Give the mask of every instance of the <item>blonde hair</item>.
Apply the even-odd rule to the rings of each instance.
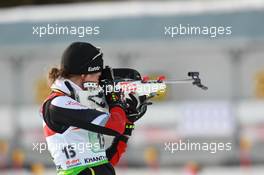
[[[57,68],[58,67],[52,67],[49,72],[48,75],[48,84],[51,85],[55,82],[56,79],[61,78],[70,78],[74,75],[69,74],[66,70]]]

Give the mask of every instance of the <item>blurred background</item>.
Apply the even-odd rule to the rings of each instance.
[[[71,0],[52,1],[46,0],[29,0],[17,1],[10,1],[0,1],[0,74],[1,78],[0,105],[0,174],[19,174],[48,175],[55,174],[55,167],[47,150],[41,153],[33,148],[35,144],[45,142],[42,130],[42,121],[38,111],[43,100],[50,92],[46,82],[49,69],[55,65],[59,65],[63,50],[73,41],[86,41],[102,48],[106,64],[115,67],[128,67],[137,69],[142,75],[148,75],[154,78],[158,75],[164,75],[169,79],[187,78],[187,71],[199,71],[203,82],[210,88],[207,92],[190,85],[169,85],[166,93],[160,95],[149,108],[146,115],[138,122],[133,136],[130,140],[127,152],[123,157],[117,170],[117,174],[127,175],[134,174],[148,175],[152,174],[169,175],[173,174],[186,175],[245,175],[259,175],[264,173],[264,21],[264,0],[196,0],[162,1],[107,1],[79,2]],[[231,27],[231,33],[217,36],[190,34],[172,36],[165,30],[171,27],[180,26]],[[219,150],[214,153],[202,150],[177,150],[173,152],[166,149],[166,144],[179,142],[194,143],[231,143],[231,150]],[[73,33],[60,33],[55,30],[60,27],[77,28]],[[53,26],[53,33],[47,34],[47,26]],[[84,35],[81,28],[85,26],[89,27]],[[46,28],[46,34],[41,34],[41,27]]]

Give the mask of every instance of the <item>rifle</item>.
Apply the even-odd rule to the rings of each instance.
[[[166,80],[164,76],[159,76],[154,80],[150,80],[148,76],[141,77],[140,73],[137,70],[128,68],[113,68],[106,66],[103,70],[99,83],[99,87],[97,83],[89,82],[85,83],[83,87],[87,90],[77,92],[77,97],[80,102],[88,107],[103,111],[107,111],[107,106],[104,99],[104,94],[114,91],[118,92],[122,91],[124,99],[129,97],[130,93],[134,94],[141,102],[147,105],[153,104],[150,102],[148,100],[158,95],[158,92],[165,92],[168,84],[191,84],[204,90],[209,89],[204,85],[202,84],[199,76],[199,72],[188,72],[188,78],[184,79],[170,80]]]
[[[199,76],[199,72],[188,72],[187,76],[191,78],[172,80],[166,80],[165,76],[158,76],[156,80],[150,80],[148,76],[141,77],[140,73],[134,69],[126,68],[116,68],[112,69],[111,67],[107,66],[103,70],[102,75],[100,81],[100,86],[105,87],[106,93],[114,90],[118,91],[122,90],[125,94],[132,93],[139,95],[137,96],[141,96],[145,95],[149,97],[147,98],[151,98],[157,95],[157,92],[162,92],[166,90],[166,85],[171,84],[191,84],[200,88],[203,90],[207,90],[209,88],[207,87],[201,83],[201,80]]]

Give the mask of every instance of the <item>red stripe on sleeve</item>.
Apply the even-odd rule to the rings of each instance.
[[[121,134],[123,134],[125,129],[126,119],[127,118],[125,113],[123,109],[122,108],[117,106],[118,107],[113,107],[110,111],[110,117],[107,122],[106,125],[107,128],[114,130],[120,133]]]
[[[123,153],[126,151],[127,145],[125,142],[121,141],[120,140],[117,147],[117,151],[110,161],[113,166],[117,165],[117,164],[119,161]]]
[[[45,125],[43,129],[44,129],[44,136],[47,137],[52,136],[52,135],[56,134],[56,132],[52,130],[46,125]]]

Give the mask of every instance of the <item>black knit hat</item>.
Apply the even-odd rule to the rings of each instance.
[[[68,72],[70,74],[75,74],[77,75],[94,73],[102,71],[103,67],[103,54],[100,49],[96,47],[89,43],[81,42],[74,42],[68,47],[67,47],[62,56],[61,64],[61,68]]]

